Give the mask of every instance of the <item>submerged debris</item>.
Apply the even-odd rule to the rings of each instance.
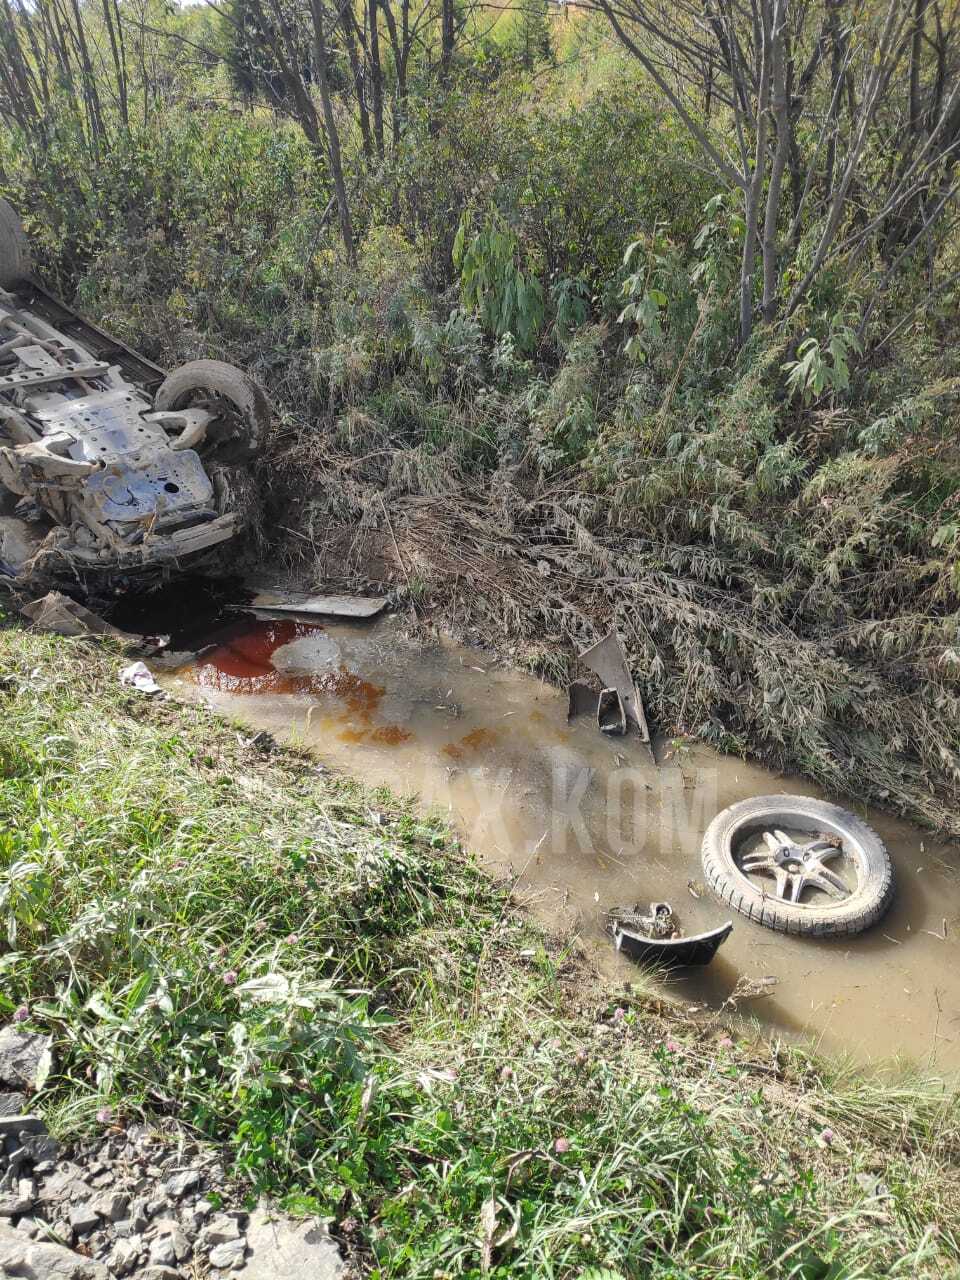
[[[611,631],[606,637],[579,655],[581,661],[600,678],[603,686],[598,707],[598,721],[603,732],[621,732],[605,726],[602,714],[605,698],[608,706],[611,693],[616,695],[625,717],[625,724],[622,732],[626,732],[626,720],[633,725],[653,756],[647,723],[641,699],[635,685],[620,641],[616,631]]]
[[[664,902],[653,902],[646,913],[638,905],[632,908],[614,907],[607,914],[607,928],[613,939],[615,948],[638,960],[666,966],[698,966],[708,964],[734,928],[731,920],[714,929],[686,937],[681,934],[671,904]]]
[[[876,923],[890,906],[894,891],[893,865],[881,838],[860,817],[838,806],[809,796],[775,795],[747,798],[719,812],[705,832],[701,854],[706,880],[715,894],[757,923],[784,932],[820,937],[856,934]]]
[[[583,714],[593,714],[597,708],[598,698],[596,690],[584,682],[580,681],[572,681],[568,687],[568,706],[567,717],[568,721]]]
[[[602,733],[615,736],[624,736],[627,731],[626,713],[623,701],[617,689],[613,688],[604,688],[600,692],[597,703],[597,715],[598,727]]]

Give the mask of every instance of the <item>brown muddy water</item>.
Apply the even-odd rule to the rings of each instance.
[[[419,797],[422,806],[442,813],[487,868],[515,880],[517,893],[548,928],[578,931],[615,983],[638,977],[632,962],[616,954],[604,934],[602,911],[613,905],[670,901],[686,934],[734,920],[734,931],[708,969],[676,971],[666,982],[669,995],[688,1003],[719,1009],[741,980],[777,979],[767,995],[739,1004],[740,1014],[771,1032],[805,1039],[824,1051],[846,1053],[862,1063],[900,1060],[954,1073],[960,1066],[960,851],[880,812],[860,810],[885,841],[895,864],[896,894],[891,911],[876,928],[848,940],[818,940],[783,936],[734,914],[704,888],[699,852],[704,829],[721,808],[746,797],[775,793],[822,795],[814,785],[702,749],[658,744],[656,768],[637,739],[607,739],[587,717],[567,723],[565,694],[482,653],[445,641],[422,645],[405,638],[396,618],[361,625],[261,618],[237,625],[195,662],[163,680],[181,696],[199,698],[249,726],[309,747],[323,763],[368,782]]]

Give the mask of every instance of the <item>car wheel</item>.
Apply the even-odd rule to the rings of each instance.
[[[857,934],[879,920],[889,906],[893,892],[893,874],[889,856],[879,837],[869,826],[844,808],[809,797],[778,795],[744,800],[722,811],[707,828],[702,847],[702,864],[710,888],[732,907],[758,923],[783,932],[819,936]]]
[[[184,365],[170,373],[158,389],[155,399],[155,410],[174,411],[202,407],[215,415],[207,430],[207,437],[197,450],[203,460],[221,464],[234,465],[251,459],[263,446],[271,420],[270,406],[265,391],[251,375],[225,362],[210,360],[198,360]]]
[[[0,288],[10,288],[15,284],[30,277],[32,269],[29,244],[20,219],[11,205],[5,199],[0,199]]]

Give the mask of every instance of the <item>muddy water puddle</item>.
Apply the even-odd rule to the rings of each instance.
[[[884,814],[862,811],[885,841],[894,861],[898,887],[893,907],[880,925],[854,939],[817,940],[783,936],[734,914],[704,888],[699,852],[704,829],[721,808],[747,797],[781,792],[820,796],[816,787],[710,751],[658,747],[659,769],[635,739],[605,739],[587,717],[566,723],[566,695],[481,653],[445,641],[422,647],[405,638],[395,618],[362,625],[263,618],[234,623],[196,663],[165,679],[182,696],[199,697],[243,723],[309,746],[322,762],[374,784],[419,797],[424,806],[442,812],[488,869],[516,879],[518,891],[547,927],[579,930],[609,974],[621,981],[637,976],[631,961],[616,955],[603,933],[603,911],[613,905],[669,900],[688,935],[733,919],[734,931],[708,969],[679,971],[668,981],[673,997],[718,1008],[740,982],[777,978],[768,995],[740,1004],[740,1011],[774,1031],[807,1038],[828,1052],[846,1052],[863,1062],[898,1058],[952,1072],[960,1068],[960,851]]]

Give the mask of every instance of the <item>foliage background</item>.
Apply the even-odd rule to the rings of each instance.
[[[737,195],[719,187],[671,102],[617,44],[601,16],[540,9],[455,9],[452,56],[444,62],[440,11],[428,7],[404,75],[384,53],[385,141],[382,152],[360,125],[371,100],[356,88],[346,24],[330,28],[330,84],[354,234],[349,253],[337,229],[330,151],[312,141],[300,115],[251,76],[242,26],[206,7],[172,12],[152,4],[118,11],[128,33],[128,118],[119,120],[109,70],[98,71],[104,125],[92,143],[80,69],[65,74],[44,118],[44,147],[9,111],[0,134],[0,184],[23,213],[43,277],[96,318],[167,365],[200,355],[221,356],[256,371],[276,399],[280,421],[259,475],[278,541],[273,551],[305,574],[390,577],[416,597],[420,617],[475,630],[557,680],[566,677],[573,652],[617,622],[654,721],[810,774],[835,791],[878,801],[960,833],[957,449],[957,242],[949,225],[931,230],[925,250],[891,275],[879,241],[824,268],[795,312],[740,342],[737,301],[745,225]],[[83,10],[89,38],[103,41],[102,18]],[[732,124],[714,105],[708,124],[719,138]],[[312,94],[317,66],[310,55],[299,71]],[[369,37],[369,21],[359,9],[354,41]]]

